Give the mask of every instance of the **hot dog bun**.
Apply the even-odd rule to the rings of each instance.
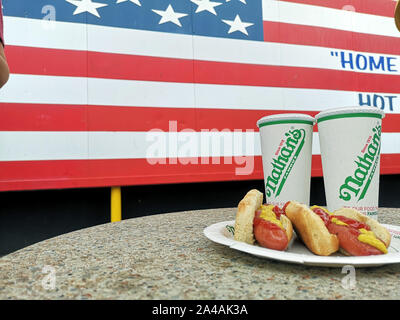
[[[293,227],[291,222],[286,216],[282,214],[280,217],[280,221],[281,221],[286,233],[288,240],[288,244],[289,244],[293,236]]]
[[[372,232],[374,232],[375,236],[383,242],[388,249],[391,241],[391,236],[388,230],[384,227],[377,221],[361,213],[355,209],[349,208],[341,208],[333,212],[333,215],[342,216],[353,219],[357,221],[362,222],[369,226]]]
[[[317,255],[328,256],[339,250],[339,241],[336,235],[333,235],[329,232],[322,219],[307,206],[296,201],[291,201],[286,207],[285,211],[288,218],[294,226],[297,235],[299,236],[310,251]]]
[[[255,240],[253,230],[253,222],[256,210],[262,205],[263,199],[263,193],[255,189],[251,189],[239,203],[236,215],[235,223],[235,227],[234,240],[244,242],[250,244],[254,244]]]
[[[239,203],[235,221],[235,227],[234,240],[244,242],[250,244],[254,244],[256,241],[254,234],[253,224],[256,210],[260,209],[262,205],[263,199],[263,193],[255,189],[251,189]],[[285,215],[281,214],[279,219],[282,224],[288,240],[287,244],[285,250],[290,242],[293,236],[293,228],[291,222]]]

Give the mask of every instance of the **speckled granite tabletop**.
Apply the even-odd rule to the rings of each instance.
[[[330,268],[289,264],[249,255],[212,242],[203,235],[203,229],[213,223],[234,219],[235,208],[180,212],[149,216],[105,224],[62,235],[30,246],[0,258],[0,299],[188,299],[239,299],[400,299],[400,264],[368,268],[356,268],[356,289],[345,289],[342,285],[343,274],[341,268]],[[379,213],[379,222],[400,225],[400,209],[382,208]]]

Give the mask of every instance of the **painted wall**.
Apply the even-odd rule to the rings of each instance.
[[[161,184],[192,182],[248,180],[262,179],[261,153],[256,121],[266,115],[287,112],[300,112],[312,115],[328,108],[352,105],[373,106],[384,110],[381,174],[400,174],[400,34],[395,27],[393,16],[395,0],[286,0],[220,0],[216,1],[178,0],[53,0],[3,0],[6,52],[12,74],[9,82],[0,93],[0,191],[19,190]],[[322,176],[317,126],[313,146],[313,176]]]

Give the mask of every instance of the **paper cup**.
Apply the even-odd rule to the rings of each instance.
[[[379,181],[380,169],[381,127],[384,112],[376,108],[370,107],[348,107],[346,108],[332,109],[321,112],[316,117],[318,128],[326,199],[328,210],[333,211],[342,207],[349,207],[354,208],[368,216],[378,220]]]
[[[288,201],[295,200],[303,203],[309,205],[311,172],[312,144],[313,127],[315,120],[313,117],[303,114],[279,114],[261,118],[257,123],[260,133],[261,146],[266,200],[266,203],[280,206],[281,207]]]

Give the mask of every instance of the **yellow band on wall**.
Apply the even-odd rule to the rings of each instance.
[[[122,216],[121,211],[121,188],[119,187],[112,187],[111,190],[111,222],[114,222],[121,221]]]

